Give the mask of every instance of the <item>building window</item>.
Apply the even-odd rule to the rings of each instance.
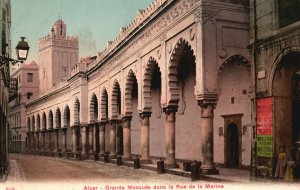
[[[278,3],[279,25],[279,27],[283,27],[293,23],[300,20],[300,16],[299,12],[300,8],[300,1],[298,0],[279,0]]]
[[[33,73],[27,73],[27,82],[33,82]]]
[[[28,92],[27,95],[27,99],[30,99],[33,94],[32,92]]]

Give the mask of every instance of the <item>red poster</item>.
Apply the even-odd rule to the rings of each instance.
[[[265,98],[263,99],[258,99],[257,102],[257,110],[256,114],[257,118],[257,135],[272,135],[272,98]]]

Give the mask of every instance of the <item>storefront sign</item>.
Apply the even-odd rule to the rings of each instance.
[[[256,114],[257,118],[257,136],[256,140],[257,150],[257,156],[264,157],[272,157],[273,151],[273,145],[272,128],[273,124],[272,115],[272,98],[265,98],[261,99],[257,99],[257,110]]]
[[[273,137],[270,135],[258,135],[256,139],[257,145],[257,156],[266,157],[272,157],[273,153]]]
[[[257,135],[272,135],[272,124],[273,126],[272,117],[272,98],[265,98],[263,99],[258,99],[257,102]]]

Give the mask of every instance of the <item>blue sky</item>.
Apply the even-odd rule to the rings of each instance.
[[[38,61],[38,39],[50,33],[51,28],[54,23],[60,16],[67,25],[67,35],[74,36],[79,36],[79,51],[80,57],[84,57],[88,55],[94,55],[105,48],[107,41],[112,40],[117,37],[119,31],[122,26],[126,26],[135,18],[138,9],[145,9],[153,0],[11,0],[11,6],[12,22],[11,31],[12,53],[12,58],[16,57],[14,48],[15,48],[21,36],[25,36],[30,46],[30,50],[27,62],[30,62],[34,60]]]

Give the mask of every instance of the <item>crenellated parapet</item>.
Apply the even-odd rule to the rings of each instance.
[[[79,41],[77,35],[76,37],[72,36],[68,36],[64,39],[58,38],[56,38],[56,36],[48,34],[48,35],[42,38],[40,38],[39,43],[39,49],[41,50],[52,45],[55,45],[60,47],[71,48],[78,48],[78,43]]]
[[[144,10],[139,10],[138,9],[136,18],[127,26],[126,27],[122,27],[121,26],[119,35],[113,40],[112,41],[108,41],[107,46],[105,50],[101,52],[98,52],[98,56],[97,60],[101,60],[105,57],[114,49],[124,41],[130,34],[134,33],[134,31],[140,27],[149,19],[159,10],[164,8],[171,3],[175,1],[176,0],[155,0]]]

